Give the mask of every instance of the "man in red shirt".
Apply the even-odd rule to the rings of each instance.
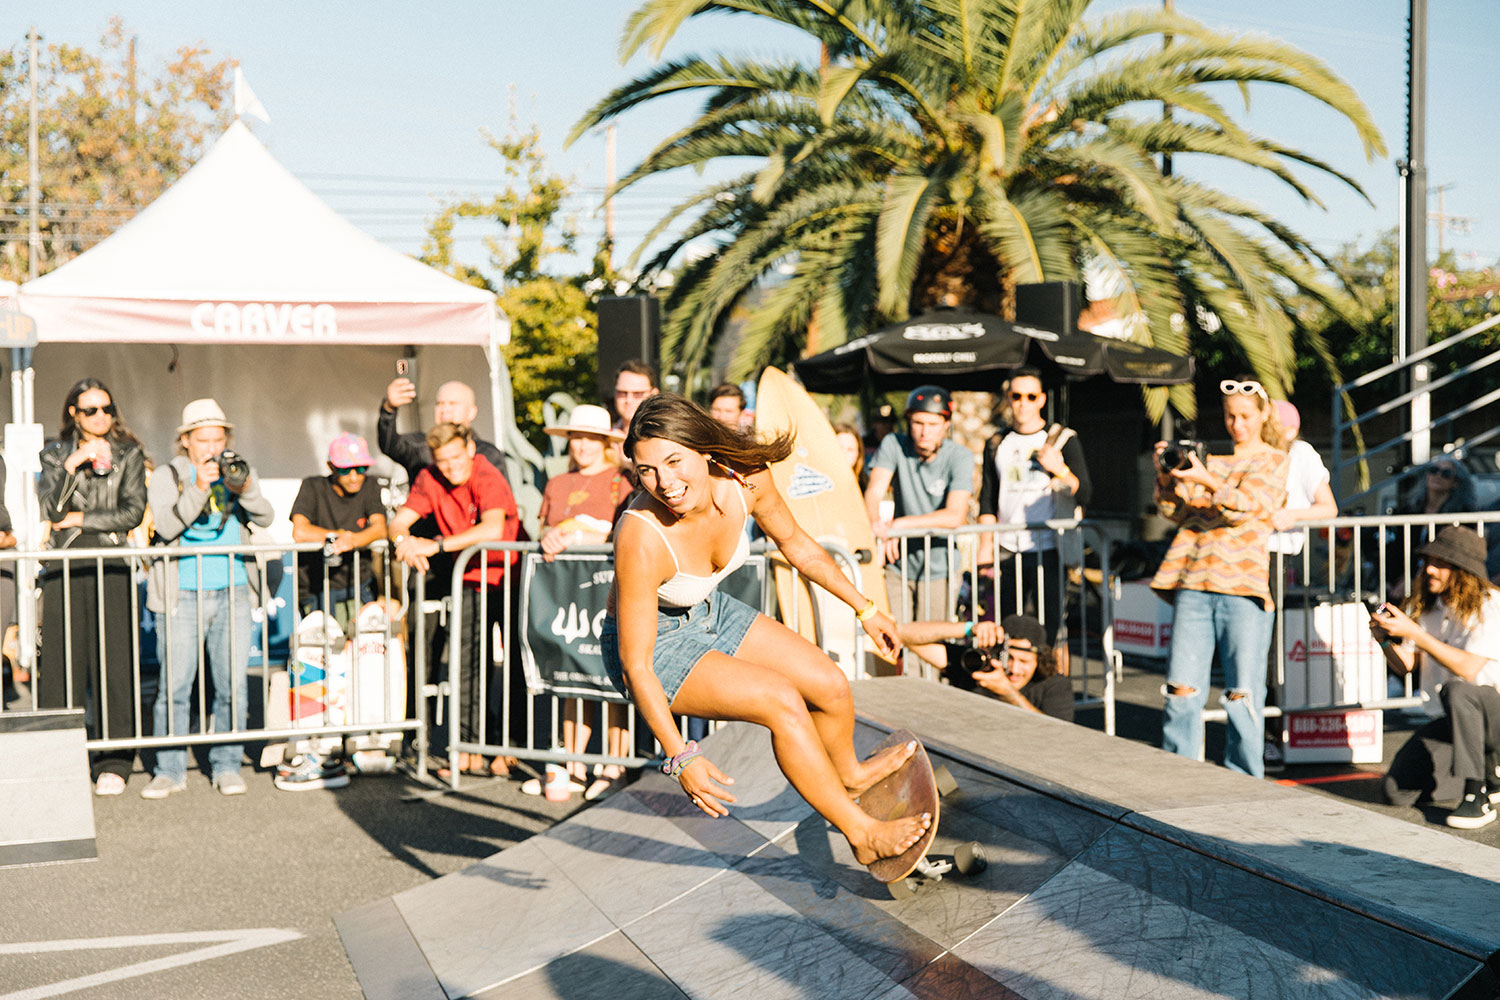
[[[450,565],[453,556],[472,544],[516,540],[519,524],[514,496],[504,476],[482,456],[476,454],[476,440],[469,426],[442,422],[427,432],[427,443],[435,461],[419,473],[406,500],[390,522],[388,533],[396,558],[420,573]],[[479,638],[500,607],[505,569],[511,554],[491,553],[484,568],[480,554],[471,559],[463,577],[460,685],[462,690],[458,737],[463,742],[477,742],[480,737],[480,722],[490,670],[479,662]],[[413,537],[411,530],[421,519],[431,517],[439,532],[436,538]],[[459,768],[480,771],[484,763],[480,754],[459,754]],[[432,573],[428,579],[443,580],[447,573]],[[482,580],[484,600],[479,600]]]

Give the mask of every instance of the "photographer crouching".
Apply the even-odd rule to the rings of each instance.
[[[1383,603],[1372,611],[1368,627],[1380,644],[1391,671],[1402,677],[1419,666],[1423,708],[1434,720],[1421,727],[1396,754],[1383,784],[1387,799],[1395,805],[1415,805],[1422,800],[1461,800],[1445,821],[1451,827],[1476,830],[1497,818],[1492,800],[1500,798],[1494,755],[1500,748],[1500,592],[1486,578],[1486,544],[1471,528],[1449,525],[1418,551],[1424,565],[1412,583],[1405,610]]]
[[[1014,706],[1068,722],[1074,720],[1074,699],[1070,679],[1057,673],[1055,651],[1046,644],[1046,631],[1034,616],[1013,614],[998,623],[983,620],[976,623],[927,621],[907,622],[897,627],[903,646],[944,671],[949,683],[962,690],[983,691]]]

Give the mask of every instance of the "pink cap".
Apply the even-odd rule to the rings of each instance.
[[[1300,415],[1295,405],[1288,401],[1282,400],[1275,400],[1274,404],[1279,422],[1285,430],[1296,432],[1300,430]]]
[[[358,466],[368,466],[374,464],[367,443],[363,437],[350,433],[344,433],[335,438],[329,448],[328,462],[334,467],[342,469]]]

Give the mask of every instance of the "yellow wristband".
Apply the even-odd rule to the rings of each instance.
[[[859,622],[863,623],[877,613],[877,605],[872,599],[864,608],[856,612],[856,617]]]

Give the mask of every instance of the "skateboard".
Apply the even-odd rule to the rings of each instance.
[[[957,790],[957,784],[946,767],[934,768],[923,746],[914,734],[907,730],[897,730],[889,735],[873,752],[878,753],[889,747],[915,741],[917,745],[915,752],[900,768],[867,790],[858,800],[862,809],[873,818],[886,821],[924,812],[931,813],[931,822],[921,839],[900,855],[880,859],[867,866],[873,877],[886,885],[893,899],[910,898],[927,885],[941,881],[944,875],[956,870],[963,875],[974,875],[984,870],[987,862],[981,845],[975,841],[959,845],[952,858],[928,858],[939,828],[941,797]]]

